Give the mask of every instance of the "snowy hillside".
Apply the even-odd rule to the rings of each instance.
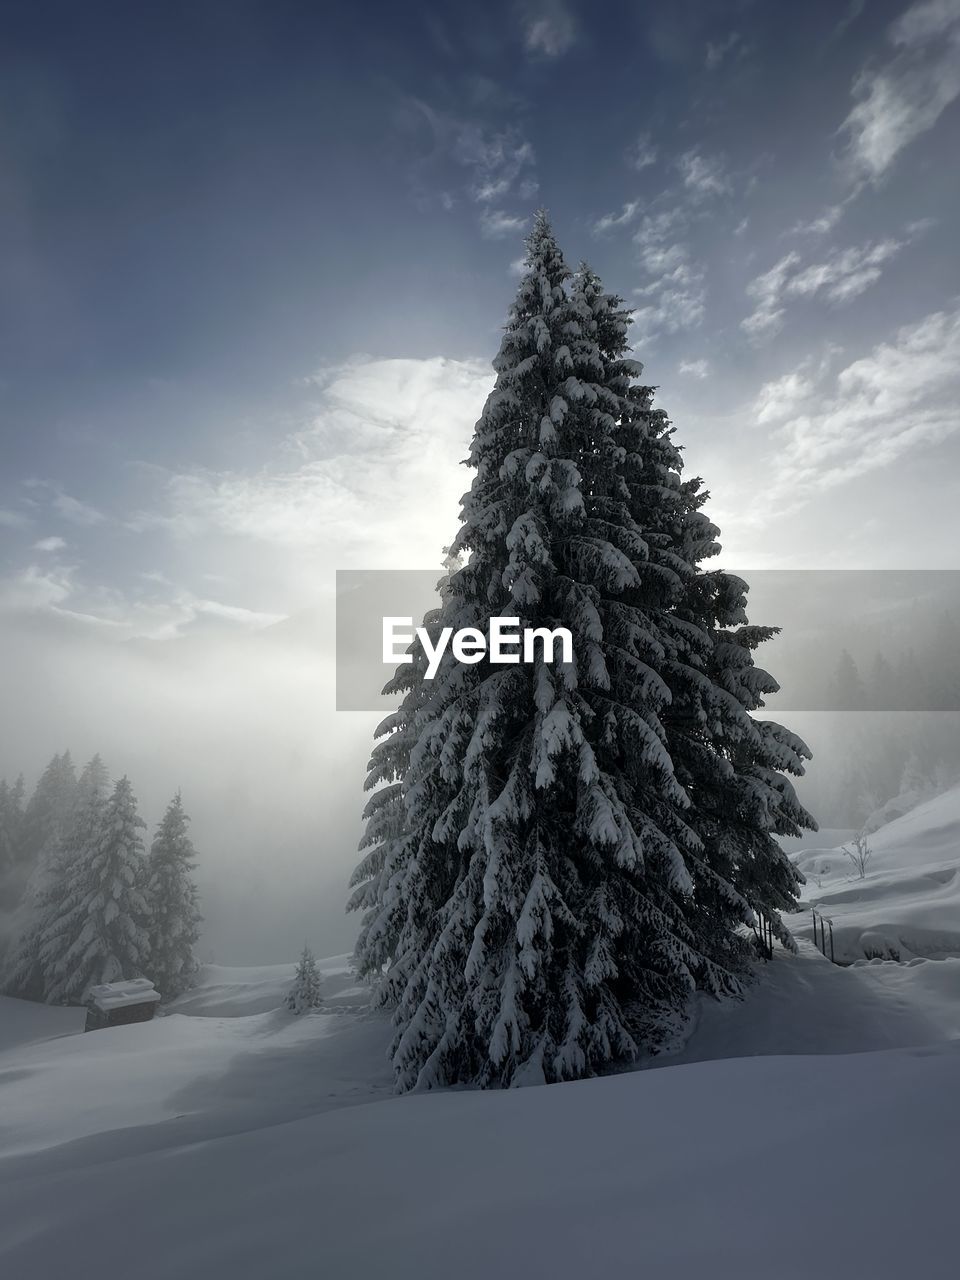
[[[323,962],[325,1010],[297,1018],[279,1007],[294,967],[204,970],[201,986],[155,1022],[80,1035],[76,1012],[2,1002],[0,1074],[0,1274],[47,1280],[74,1271],[78,1240],[96,1239],[98,1274],[147,1280],[299,1280],[314,1273],[341,1280],[389,1274],[397,1280],[448,1280],[454,1256],[458,1280],[530,1274],[560,1279],[618,1273],[642,1256],[644,1273],[679,1280],[734,1280],[767,1256],[783,1280],[809,1275],[812,1253],[830,1259],[825,1274],[898,1280],[914,1266],[918,1237],[934,1274],[947,1274],[955,1243],[951,1217],[955,1162],[953,1099],[960,1058],[960,960],[837,968],[804,943],[797,958],[778,951],[743,1004],[706,1002],[684,1051],[648,1064],[656,1069],[547,1088],[393,1097],[385,1054],[389,1022],[368,1011],[342,956]]]
[[[75,1008],[60,1008],[0,996],[0,1053],[9,1048],[36,1043],[74,1034],[83,1030],[86,1015],[84,1010]]]
[[[870,857],[862,880],[840,849],[808,849],[794,857],[807,878],[803,899],[833,921],[836,958],[849,962],[877,957],[906,960],[916,957],[960,956],[960,787],[956,787],[924,803],[869,836]],[[813,938],[809,919],[801,924],[790,922],[798,936]]]

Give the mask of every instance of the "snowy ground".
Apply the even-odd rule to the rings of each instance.
[[[704,1002],[684,1050],[635,1072],[578,1084],[495,1093],[457,1091],[394,1099],[384,1053],[390,1027],[369,1010],[343,956],[323,962],[325,1010],[298,1019],[280,1007],[294,968],[205,969],[201,986],[152,1023],[81,1035],[78,1012],[0,1001],[0,1275],[45,1280],[76,1274],[81,1251],[103,1280],[298,1280],[320,1274],[328,1280],[441,1280],[544,1275],[554,1280],[621,1274],[668,1280],[725,1280],[757,1273],[796,1278],[896,1280],[919,1269],[936,1278],[957,1272],[954,1209],[960,1056],[960,957],[832,966],[805,940],[795,958],[778,950],[743,1003]],[[960,935],[960,911],[948,912],[960,819],[960,792],[875,836],[877,854],[866,881],[852,885],[843,869],[816,891],[850,939],[875,926]]]
[[[954,788],[920,806],[868,837],[871,853],[864,880],[859,879],[840,849],[806,849],[794,857],[808,879],[803,898],[834,922],[835,957],[847,963],[875,956],[898,959],[960,957],[960,788]],[[811,918],[794,927],[801,937],[812,937]]]

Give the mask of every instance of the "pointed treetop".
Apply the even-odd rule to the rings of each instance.
[[[552,229],[546,210],[541,208],[536,213],[533,226],[526,240],[525,264],[527,268],[527,277],[545,274],[552,289],[570,277],[570,272]],[[524,283],[521,283],[520,294],[524,293]]]

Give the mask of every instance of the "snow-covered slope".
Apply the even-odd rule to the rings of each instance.
[[[279,1008],[292,984],[296,964],[247,967],[208,965],[201,969],[197,986],[170,1004],[169,1009],[178,1013],[199,1016],[242,1017]],[[340,999],[343,991],[350,987],[360,999],[364,993],[357,988],[351,973],[348,954],[317,961],[324,980],[324,996],[328,999],[335,995]]]
[[[960,1055],[960,960],[837,968],[804,943],[797,958],[778,950],[743,1003],[704,1001],[695,1030],[682,1053],[650,1063],[651,1069],[583,1083],[496,1093],[451,1092],[395,1099],[385,1055],[390,1022],[368,1010],[343,957],[323,962],[325,1009],[298,1019],[279,1007],[293,968],[206,969],[199,988],[151,1023],[49,1039],[32,1035],[0,1052],[0,1274],[42,1280],[76,1273],[79,1242],[93,1249],[97,1275],[145,1280],[301,1280],[305,1275],[347,1280],[547,1275],[553,1280],[640,1273],[672,1280],[733,1280],[761,1268],[786,1280],[810,1275],[901,1280],[923,1255],[925,1274],[946,1277],[954,1268],[955,1097]],[[32,1007],[30,1016],[53,1022],[77,1012]]]
[[[53,1007],[28,1001],[0,996],[0,1053],[7,1049],[76,1034],[83,1031],[86,1016],[85,1009]]]
[[[201,985],[150,1022],[57,1039],[38,1034],[41,1027],[83,1031],[84,1010],[55,1008],[5,999],[0,1006],[0,1019],[11,1011],[6,1052],[0,1052],[0,1157],[36,1151],[103,1133],[166,1125],[170,1133],[150,1132],[147,1144],[226,1133],[390,1094],[392,1080],[384,1052],[388,1029],[382,1017],[363,1016],[366,989],[356,988],[344,956],[319,962],[325,977],[323,1010],[298,1017],[281,1007],[295,966],[271,966],[254,969],[210,967],[201,974]]]
[[[903,960],[919,957],[960,956],[960,788],[952,788],[869,836],[871,854],[864,879],[859,879],[840,849],[808,849],[794,856],[807,881],[804,896],[806,903],[815,905],[833,921],[836,958],[849,962],[877,956]],[[813,937],[809,917],[804,921],[790,924],[799,937]]]
[[[956,1048],[871,1055],[719,1061],[546,1088],[498,1092],[453,1092],[379,1102],[149,1154],[97,1149],[0,1164],[0,1273],[44,1280],[77,1273],[78,1248],[90,1248],[98,1275],[146,1280],[274,1280],[362,1280],[386,1274],[395,1280],[489,1280],[492,1275],[580,1280],[586,1276],[641,1275],[674,1280],[737,1280],[760,1271],[787,1280],[819,1276],[900,1280],[918,1269],[934,1277],[955,1273],[955,1132],[950,1120],[960,1056]]]

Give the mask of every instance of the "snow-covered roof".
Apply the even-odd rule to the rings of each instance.
[[[139,1004],[160,1002],[161,996],[150,980],[145,978],[137,978],[113,983],[96,985],[90,988],[87,999],[103,1012]]]

